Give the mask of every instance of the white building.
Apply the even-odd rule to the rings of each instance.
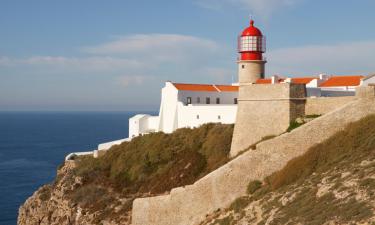
[[[152,132],[158,132],[171,133],[179,128],[188,127],[192,128],[197,127],[203,124],[212,122],[219,123],[230,124],[235,122],[237,110],[238,84],[227,85],[195,84],[191,84],[173,83],[168,81],[162,89],[159,116],[153,116],[145,114],[139,114],[134,116],[129,119],[129,138],[103,143],[98,146],[98,150],[103,150],[108,149],[112,146],[130,140],[134,137]],[[255,84],[266,84],[292,82],[306,85],[307,97],[321,97],[344,96],[350,96],[355,94],[355,87],[367,83],[375,83],[375,75],[366,79],[364,76],[343,76],[325,75],[321,75],[309,77],[288,77],[274,76],[264,79],[258,79]]]
[[[361,82],[363,82],[360,84],[364,86],[375,85],[375,74],[373,74],[368,76],[364,78],[363,78]]]
[[[209,122],[218,122],[228,124],[235,122],[237,106],[238,86],[234,85],[219,85],[197,84],[186,84],[167,82],[162,90],[159,116],[142,115],[137,115],[129,119],[129,137],[131,138],[139,135],[157,131],[161,131],[169,134],[179,128],[186,127],[194,128]]]

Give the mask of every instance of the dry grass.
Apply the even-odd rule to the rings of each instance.
[[[359,121],[348,125],[345,130],[339,132],[327,140],[311,148],[304,154],[289,161],[284,168],[268,177],[264,180],[263,184],[259,181],[253,181],[249,183],[248,192],[251,196],[237,199],[232,205],[230,209],[236,212],[240,215],[245,214],[244,209],[249,203],[249,201],[258,200],[262,202],[264,218],[259,224],[265,224],[271,210],[278,209],[272,220],[269,224],[306,224],[315,225],[322,224],[330,220],[334,220],[343,223],[366,220],[373,216],[374,210],[370,203],[364,200],[356,199],[354,191],[347,187],[343,186],[345,179],[341,177],[341,171],[350,171],[355,177],[359,178],[358,185],[371,199],[374,195],[375,183],[375,179],[367,177],[370,170],[372,172],[371,161],[375,160],[375,115],[371,115]],[[317,194],[317,185],[325,179],[333,184],[329,191],[319,198]],[[337,199],[331,190],[352,191],[345,199]],[[294,198],[285,204],[281,204],[280,198],[289,196],[294,193]],[[366,166],[360,166],[362,161],[369,161],[370,163]]]
[[[193,183],[194,181],[224,164],[229,160],[228,156],[232,137],[233,125],[213,124],[207,124],[198,128],[192,129],[184,128],[178,130],[171,134],[158,133],[154,133],[134,138],[131,142],[123,143],[121,145],[112,147],[106,154],[97,159],[90,157],[80,157],[77,162],[76,174],[82,177],[85,184],[95,183],[104,186],[108,186],[113,188],[117,191],[130,194],[139,192],[148,193],[150,192],[155,194],[167,191],[174,187],[181,186]]]

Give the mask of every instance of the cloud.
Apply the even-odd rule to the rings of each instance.
[[[118,77],[117,81],[120,85],[124,87],[133,86],[138,86],[143,85],[145,81],[148,81],[154,78],[153,76],[139,75],[124,75],[119,77]]]
[[[200,6],[209,9],[217,10],[224,9],[228,7],[234,7],[245,10],[254,15],[265,18],[269,17],[271,14],[277,10],[295,5],[304,0],[197,0],[195,3]]]
[[[16,58],[0,57],[0,67],[23,67],[44,69],[49,70],[53,69],[61,71],[88,72],[92,72],[97,73],[106,72],[117,71],[125,69],[136,69],[144,66],[143,62],[133,59],[119,58],[106,56],[92,57],[74,57],[52,56],[33,56],[25,58]]]
[[[375,57],[375,41],[363,41],[359,42],[355,42],[339,43],[331,45],[313,45],[278,49],[270,51],[267,55],[268,62],[267,66],[271,74],[294,74],[299,76],[303,75],[324,73],[333,74],[358,74],[356,73],[366,74],[375,71],[375,64],[372,62]]]
[[[80,57],[50,56],[34,56],[23,58],[18,58],[0,57],[0,67],[19,67],[38,68],[58,71],[87,72],[96,73],[117,72],[117,74],[144,73],[148,71],[160,69],[160,66],[167,64],[170,67],[181,65],[195,65],[205,62],[222,50],[216,42],[211,40],[187,35],[173,34],[136,34],[118,38],[119,39],[93,46],[79,48],[84,55]]]
[[[136,34],[118,38],[117,40],[95,46],[81,48],[83,52],[96,55],[112,55],[141,58],[145,60],[154,60],[158,62],[174,62],[188,59],[192,59],[204,53],[210,54],[217,51],[219,47],[217,43],[211,40],[188,35],[172,34]]]

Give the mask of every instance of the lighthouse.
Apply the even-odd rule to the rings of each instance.
[[[250,26],[243,30],[241,34],[238,38],[238,51],[239,55],[238,62],[238,69],[239,81],[240,85],[246,84],[250,84],[255,83],[259,79],[264,77],[266,61],[262,54],[265,53],[266,47],[266,41],[265,37],[262,33],[258,28],[254,26],[254,22],[252,19],[250,22]]]

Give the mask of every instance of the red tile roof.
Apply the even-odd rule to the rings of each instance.
[[[256,84],[271,84],[272,80],[271,82],[271,79],[258,79],[256,82]]]
[[[238,86],[226,85],[220,85],[202,84],[193,84],[177,83],[173,83],[173,84],[178,90],[187,91],[198,91],[217,92],[237,92],[238,90]]]
[[[314,79],[317,79],[314,77],[302,77],[300,78],[291,78],[293,83],[302,84],[306,84],[310,82]],[[256,82],[256,84],[269,84],[271,83],[271,79],[258,79]],[[279,77],[279,82],[282,82],[286,79],[280,78]]]
[[[292,82],[292,83],[303,84],[307,84],[311,82],[313,80],[318,78],[316,77],[302,77],[298,78],[291,78]]]
[[[361,79],[365,76],[357,75],[355,76],[333,76],[319,86],[322,87],[329,87],[346,86],[356,86],[360,85],[360,83]]]
[[[214,85],[222,92],[238,92],[239,88],[239,86],[227,85]]]

